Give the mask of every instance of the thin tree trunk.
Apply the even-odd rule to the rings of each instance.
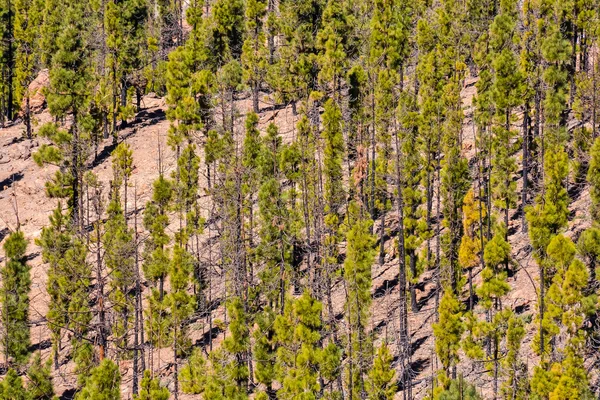
[[[525,233],[528,231],[525,208],[526,208],[528,202],[527,198],[528,182],[529,156],[529,106],[526,101],[523,122],[523,142],[522,153],[523,175],[522,198],[522,219],[521,217],[522,232]]]

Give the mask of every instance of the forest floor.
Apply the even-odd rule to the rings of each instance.
[[[56,167],[35,165],[32,156],[44,139],[23,140],[24,124],[17,124],[0,130],[0,244],[17,225],[17,214],[21,228],[29,240],[28,261],[31,266],[32,283],[30,313],[33,350],[41,351],[44,358],[51,357],[50,333],[44,320],[49,304],[46,290],[47,272],[41,258],[40,249],[35,243],[58,201],[46,196],[44,186],[56,171]],[[142,110],[118,135],[131,146],[135,166],[130,182],[135,186],[138,210],[148,201],[152,194],[152,184],[159,174],[159,148],[165,173],[171,173],[175,164],[175,155],[165,143],[169,124],[165,117],[166,106],[163,99],[151,95],[143,97]],[[431,378],[438,367],[436,360],[432,330],[436,307],[435,282],[431,271],[426,271],[421,277],[417,292],[419,307],[418,313],[408,313],[411,336],[411,366],[415,377],[413,395],[417,398],[423,398],[431,388]],[[391,237],[385,244],[386,257],[382,265],[374,264],[372,268],[373,285],[372,328],[376,334],[376,344],[385,338],[396,353],[398,325],[398,260]],[[519,313],[534,316],[536,308],[537,266],[532,257],[527,234],[522,232],[521,210],[511,213],[509,232],[516,272],[509,280],[512,289],[503,303]],[[573,192],[570,206],[571,216],[566,234],[576,240],[582,230],[590,225],[589,211],[590,201],[587,186]],[[270,122],[275,122],[285,140],[289,140],[294,136],[297,119],[290,107],[274,109],[263,104],[259,127],[262,133]],[[463,152],[469,160],[475,156],[472,119],[472,100],[475,93],[474,79],[467,80],[461,94],[465,116],[463,127]],[[463,361],[457,369],[487,397],[491,394],[492,377],[481,363]],[[113,148],[111,139],[107,139],[100,146],[97,159],[89,158],[92,169],[104,184],[105,195],[112,175],[110,153]],[[66,400],[72,396],[76,382],[72,362],[66,360],[54,374],[56,393]],[[146,365],[153,367],[165,384],[172,388],[172,353],[168,348],[154,353]],[[131,398],[132,361],[127,360],[120,363],[122,375],[122,399]],[[522,348],[522,356],[531,369],[538,359],[531,350],[534,328],[530,323]],[[236,135],[243,135],[243,115],[252,108],[248,98],[235,102],[239,113]],[[191,327],[192,340],[200,344],[207,333],[207,325],[204,319],[193,323]],[[334,310],[336,314],[343,312],[344,298],[342,285],[334,285]],[[35,115],[38,125],[51,120],[47,110]],[[222,282],[214,282],[212,290],[216,298],[224,292]],[[213,313],[213,319],[223,319],[223,301]],[[209,214],[208,195],[201,193],[205,216]],[[389,213],[385,226],[392,228],[396,221],[395,216]],[[128,211],[134,209],[133,189],[128,199]],[[209,228],[202,240],[208,243],[214,235]],[[475,284],[480,282],[479,269],[474,269]],[[69,351],[68,338],[64,337],[64,355]],[[206,175],[201,175],[201,188],[206,187]],[[217,332],[215,343],[222,339],[223,333]],[[0,250],[0,264],[4,262],[4,252]],[[133,226],[133,210],[128,223]],[[179,396],[184,399],[194,396]],[[433,237],[431,245],[436,245]],[[591,368],[592,357],[588,361]],[[141,214],[138,223],[141,227]]]

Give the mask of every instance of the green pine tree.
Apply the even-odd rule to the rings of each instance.
[[[165,387],[161,386],[158,378],[152,378],[150,371],[146,370],[144,374],[143,378],[141,382],[141,388],[140,392],[137,396],[133,396],[135,400],[168,400],[170,396],[169,390]]]
[[[207,362],[200,349],[195,347],[187,363],[182,369],[179,378],[182,390],[184,393],[195,394],[199,394],[203,392],[207,383],[207,365],[206,367]]]
[[[42,362],[40,353],[36,353],[32,362],[27,372],[27,376],[29,381],[27,387],[30,399],[33,400],[49,400],[54,398],[54,394],[53,381],[51,373],[51,360],[49,359],[44,363]]]
[[[366,388],[369,400],[392,400],[394,397],[397,389],[394,381],[395,375],[395,371],[391,365],[393,359],[388,347],[384,342],[378,349],[373,362],[373,366],[369,372],[366,382]]]
[[[350,212],[356,220],[351,222],[351,228],[347,234],[347,251],[344,266],[344,276],[347,288],[346,309],[349,326],[349,334],[348,353],[350,357],[348,369],[349,388],[357,398],[364,387],[364,377],[367,373],[366,369],[370,362],[371,347],[367,333],[367,325],[370,317],[371,293],[372,280],[371,275],[371,269],[374,259],[373,247],[375,243],[371,230],[372,221],[358,216],[358,207],[355,203],[350,205]]]
[[[121,377],[118,366],[111,360],[105,359],[96,367],[91,370],[85,385],[75,398],[78,400],[119,400],[121,397],[120,382],[121,384]]]
[[[231,319],[229,327],[230,334],[225,340],[223,344],[224,348],[231,357],[226,369],[232,381],[226,388],[226,394],[228,398],[246,398],[247,394],[249,378],[248,361],[247,357],[250,346],[250,335],[247,323],[248,317],[244,310],[244,306],[239,298],[235,297],[229,302],[227,311]]]
[[[5,400],[29,400],[29,394],[25,388],[23,384],[23,379],[17,373],[14,369],[9,369],[3,381],[1,382],[0,399]]]
[[[267,72],[267,58],[268,56],[265,41],[263,22],[267,10],[265,1],[257,0],[249,0],[246,4],[245,18],[246,32],[246,37],[242,47],[241,60],[244,71],[244,82],[251,88],[252,95],[253,112],[259,113],[259,96],[262,83],[265,81]]]
[[[32,137],[32,128],[29,86],[35,77],[38,66],[40,54],[39,49],[40,27],[42,20],[42,14],[44,5],[42,0],[20,0],[15,2],[14,7],[15,11],[14,34],[16,58],[15,63],[15,99],[20,103],[24,103],[25,105],[22,111],[26,130],[26,135],[30,140]]]
[[[459,360],[460,339],[464,330],[464,326],[461,317],[461,305],[456,297],[450,289],[446,289],[441,299],[438,310],[439,316],[439,322],[433,324],[433,330],[435,338],[435,348],[443,368],[446,373],[452,368],[454,370]]]
[[[7,238],[3,246],[6,256],[7,262],[0,272],[2,279],[2,285],[0,289],[0,298],[2,305],[2,324],[5,330],[2,340],[2,348],[7,358],[11,364],[22,365],[26,362],[29,356],[30,337],[29,318],[29,293],[31,285],[30,268],[26,263],[26,255],[27,241],[22,231],[16,231]]]

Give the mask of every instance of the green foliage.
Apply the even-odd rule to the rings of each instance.
[[[166,231],[169,221],[167,213],[173,194],[173,183],[161,175],[154,183],[154,190],[152,200],[147,203],[144,213],[144,226],[150,233],[150,238],[146,241],[144,250],[145,256],[143,267],[144,274],[153,284],[160,283],[160,296],[163,297],[163,285],[168,272],[169,258],[169,250],[165,247],[169,244],[170,239]]]
[[[354,387],[348,389],[359,393],[363,385],[364,365],[366,365],[370,346],[366,330],[370,315],[372,277],[371,276],[371,269],[374,259],[374,253],[373,248],[376,241],[371,233],[372,220],[359,217],[351,223],[351,228],[347,233],[347,251],[344,263],[344,276],[347,287],[347,295],[345,308],[350,328],[349,343],[352,353],[356,354],[356,364],[350,366],[348,373],[356,377],[352,380]],[[354,203],[350,205],[350,214],[357,214],[358,205]]]
[[[396,392],[396,385],[394,381],[395,375],[395,370],[391,367],[392,360],[392,356],[388,348],[387,344],[383,343],[378,349],[373,362],[373,366],[369,372],[367,381],[366,382],[368,397],[369,400],[389,400],[393,399]]]
[[[319,347],[322,324],[321,320],[322,304],[305,291],[301,296],[287,305],[284,314],[276,317],[275,328],[278,346],[277,350],[276,373],[278,380],[283,385],[277,392],[277,397],[283,399],[292,399],[297,398],[316,399],[320,389],[319,380],[319,373],[326,379],[332,380],[338,375],[332,371],[341,363],[341,353],[334,344],[330,344],[323,351]]]
[[[3,246],[7,260],[6,264],[0,271],[2,279],[2,285],[0,289],[0,298],[2,305],[2,324],[6,330],[2,338],[2,347],[5,351],[5,355],[16,365],[23,365],[29,357],[30,334],[29,325],[29,293],[31,285],[30,268],[26,263],[26,255],[27,241],[22,231],[17,231],[8,236]]]
[[[594,141],[594,142],[590,152],[591,157],[587,177],[587,179],[590,184],[590,194],[592,201],[592,205],[591,209],[593,218],[597,223],[600,222],[600,137]]]
[[[29,394],[23,385],[23,380],[17,373],[14,369],[9,369],[4,379],[0,385],[0,399],[5,400],[30,400]]]
[[[152,378],[150,371],[146,370],[144,374],[143,378],[141,382],[141,389],[138,395],[133,397],[136,400],[168,400],[170,396],[169,390],[165,387],[162,387],[158,378]]]
[[[325,104],[325,110],[323,116],[323,123],[324,127],[322,135],[325,143],[324,154],[325,191],[325,196],[328,206],[325,211],[333,215],[338,215],[338,211],[344,200],[344,192],[342,182],[342,165],[344,149],[344,145],[341,127],[341,110],[333,100],[329,99]]]
[[[134,258],[135,246],[132,233],[128,226],[121,204],[118,185],[113,188],[110,202],[107,210],[108,218],[104,226],[105,231],[102,238],[105,248],[104,258],[111,277],[109,284],[111,288],[110,296],[116,313],[120,316],[112,326],[114,334],[118,339],[121,346],[126,347],[127,343],[127,333],[130,327],[131,321],[129,317],[133,310],[133,298],[132,291],[135,281]],[[119,173],[115,172],[115,181],[118,181]],[[126,169],[124,168],[121,173],[125,173]]]
[[[544,184],[545,190],[543,199],[540,198],[535,206],[529,208],[527,212],[527,220],[530,226],[529,235],[531,242],[535,252],[534,254],[538,260],[544,259],[546,249],[553,236],[566,226],[568,213],[568,195],[564,183],[568,173],[567,153],[561,149],[556,149],[556,151],[550,151],[546,153],[545,160],[545,179]]]
[[[121,397],[121,392],[120,388],[121,378],[118,366],[111,360],[105,359],[96,367],[92,369],[90,375],[81,391],[77,394],[76,399],[79,400],[119,400]]]
[[[475,386],[465,381],[461,377],[457,380],[451,380],[449,383],[448,388],[439,393],[435,398],[437,400],[479,400],[483,398],[478,394]]]
[[[47,290],[50,297],[49,308],[47,315],[52,336],[55,365],[58,365],[59,345],[64,327],[72,332],[73,356],[77,364],[77,370],[85,375],[92,357],[88,354],[89,343],[82,343],[84,337],[88,332],[92,316],[89,304],[88,291],[91,280],[91,266],[86,262],[87,250],[84,243],[78,238],[73,235],[68,226],[68,222],[60,204],[50,217],[50,226],[43,228],[40,237],[36,242],[42,249],[42,260],[49,264]]]
[[[219,35],[226,46],[227,52],[221,55],[227,60],[228,56],[239,59],[242,50],[244,30],[244,2],[240,0],[217,0],[213,6],[213,16],[216,27],[214,34]]]
[[[201,350],[199,348],[195,348],[188,360],[187,364],[182,367],[179,378],[182,390],[184,393],[195,394],[200,394],[204,389],[207,382],[206,360],[202,354]]]
[[[229,331],[230,335],[226,338],[223,344],[224,349],[231,355],[232,359],[226,367],[228,374],[236,385],[231,389],[236,396],[240,396],[246,394],[249,375],[248,367],[246,362],[247,352],[250,346],[250,336],[247,321],[247,316],[245,312],[244,307],[240,299],[235,297],[228,304],[227,309],[230,319]]]
[[[184,141],[190,142],[193,131],[199,129],[201,123],[199,109],[199,105],[195,97],[196,94],[193,87],[194,81],[192,77],[194,70],[193,60],[191,51],[184,47],[179,47],[169,54],[169,61],[167,65],[166,83],[167,93],[166,101],[169,106],[167,116],[171,123],[168,136],[168,143],[173,148],[180,148]]]
[[[460,339],[464,330],[464,326],[461,320],[461,306],[458,300],[451,290],[446,290],[440,302],[438,311],[439,315],[439,322],[433,325],[433,330],[436,340],[435,345],[437,354],[444,369],[447,370],[457,364],[458,360],[458,352],[460,348]]]
[[[54,396],[53,381],[51,373],[51,360],[46,360],[48,361],[42,364],[41,356],[37,352],[27,372],[27,375],[29,382],[27,386],[29,394],[30,400],[51,400]]]
[[[77,124],[77,119],[86,108],[90,93],[89,82],[89,49],[84,36],[85,30],[84,3],[70,2],[63,12],[63,24],[56,39],[57,51],[53,53],[50,71],[50,84],[46,95],[48,106],[51,114],[59,118],[65,117],[68,113],[72,113],[76,119],[75,124]]]
[[[270,394],[273,390],[273,382],[275,379],[275,368],[277,348],[275,326],[274,326],[276,315],[270,308],[266,308],[263,312],[259,314],[256,318],[257,329],[253,332],[254,341],[253,352],[256,364],[255,369],[255,375],[257,382],[262,383]]]
[[[191,345],[191,341],[187,334],[187,322],[194,310],[195,301],[194,296],[188,293],[194,261],[191,255],[184,249],[178,245],[174,245],[169,274],[170,280],[170,291],[165,300],[166,304],[169,309],[169,316],[173,330],[172,334],[174,337],[173,341],[176,345],[179,353],[185,354]]]
[[[510,244],[503,238],[505,237],[504,228],[498,230],[486,245],[484,251],[485,268],[481,272],[483,282],[477,291],[484,308],[489,310],[494,304],[499,304],[499,302],[510,290],[510,286],[507,281],[507,271],[503,268],[510,260],[511,249]]]

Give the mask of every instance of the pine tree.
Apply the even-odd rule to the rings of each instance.
[[[542,200],[541,195],[534,207],[530,207],[527,212],[527,219],[530,227],[529,232],[530,241],[534,250],[534,255],[539,265],[540,288],[538,305],[540,326],[539,333],[539,352],[544,355],[547,351],[543,325],[545,308],[544,302],[545,292],[550,285],[551,277],[548,272],[547,257],[547,249],[553,237],[559,233],[566,225],[568,212],[568,195],[563,183],[568,173],[567,154],[560,149],[555,152],[548,152],[545,157],[545,177],[544,182],[545,192]]]
[[[203,392],[207,383],[206,369],[206,360],[199,348],[195,348],[189,358],[187,363],[181,370],[179,380],[181,383],[181,388],[184,393],[195,394],[199,394]]]
[[[348,25],[348,14],[344,7],[343,3],[329,0],[322,14],[323,23],[323,27],[317,35],[317,47],[320,51],[319,58],[319,62],[321,66],[319,73],[319,80],[323,82],[326,88],[329,86],[333,92],[333,100],[339,102],[338,93],[340,91],[341,79],[345,74],[347,67],[347,55],[348,35],[350,28]]]
[[[600,229],[593,227],[582,232],[577,244],[578,252],[588,267],[588,273],[589,279],[585,294],[588,295],[592,294],[598,287],[598,277],[600,273],[598,262],[600,255]]]
[[[355,220],[351,222],[351,228],[347,234],[347,252],[344,264],[344,276],[347,287],[346,307],[349,325],[349,335],[348,352],[350,359],[348,374],[348,388],[353,392],[355,397],[364,396],[364,376],[370,363],[371,346],[368,339],[366,330],[369,319],[369,312],[371,301],[371,267],[374,260],[373,247],[375,242],[370,232],[372,222],[367,219],[362,219],[358,214],[358,208],[357,204],[350,204],[350,212]],[[355,360],[356,364],[352,365]]]
[[[228,61],[230,57],[234,59],[239,60],[242,50],[244,39],[244,3],[240,0],[218,0],[214,3],[212,13],[216,27],[215,35],[221,36],[220,40],[225,43],[227,51],[222,55],[226,58],[220,62]]]
[[[278,32],[281,36],[282,42],[277,49],[278,53],[276,57],[277,62],[272,68],[269,79],[271,86],[275,89],[277,102],[281,104],[287,104],[291,103],[294,113],[298,110],[296,105],[298,101],[308,100],[310,94],[314,90],[318,75],[317,60],[318,51],[316,37],[322,26],[322,11],[325,5],[325,0],[303,0],[299,1],[285,0],[279,4],[279,15],[277,21]]]
[[[14,36],[15,12],[15,8],[12,1],[8,1],[3,3],[0,9],[0,62],[2,65],[2,79],[0,85],[0,125],[4,126],[5,120],[13,121],[14,111],[18,107],[15,100],[14,91],[15,59]]]
[[[73,119],[67,130],[61,129],[58,124],[46,123],[40,130],[39,135],[50,139],[51,145],[44,144],[34,156],[34,160],[40,165],[48,163],[61,165],[61,170],[57,172],[53,180],[46,183],[47,192],[52,197],[67,197],[71,212],[72,225],[81,229],[83,224],[82,183],[84,164],[88,148],[89,134],[84,127],[90,123],[89,109],[90,91],[89,56],[90,49],[85,34],[85,5],[80,3],[70,3],[64,10],[65,15],[63,20],[64,26],[56,40],[56,50],[52,57],[50,72],[50,82],[46,95],[49,112],[58,120],[64,121],[68,114]]]
[[[366,386],[369,400],[389,400],[393,399],[397,389],[394,382],[395,372],[391,366],[392,360],[392,356],[387,346],[384,342],[378,349],[373,362],[373,366],[369,372],[366,382]]]
[[[104,258],[110,277],[110,295],[116,317],[116,323],[112,324],[113,335],[117,338],[118,347],[128,348],[128,333],[131,323],[131,316],[133,312],[133,303],[132,290],[135,282],[134,261],[134,247],[132,231],[127,227],[126,218],[122,209],[117,180],[116,176],[107,211],[108,218],[105,224],[105,231],[102,239],[105,250]]]
[[[502,268],[510,261],[510,244],[504,240],[505,232],[503,225],[485,246],[484,255],[485,267],[482,271],[482,277],[483,281],[477,292],[483,307],[489,311],[492,307],[498,311],[500,308],[500,301],[510,290],[510,286],[507,282],[507,271]]]
[[[268,304],[274,309],[283,309],[287,284],[285,273],[289,270],[290,260],[290,243],[283,233],[289,231],[289,216],[284,204],[284,195],[280,180],[281,138],[277,128],[274,124],[270,124],[267,129],[267,135],[263,143],[260,165],[261,177],[262,182],[258,196],[258,202],[261,220],[260,238],[261,242],[257,250],[258,257],[264,260],[264,266],[259,275],[263,286],[262,291],[266,298]]]
[[[54,367],[58,370],[62,335],[64,329],[71,331],[74,352],[73,356],[81,367],[88,365],[89,343],[82,343],[83,337],[87,332],[91,318],[87,294],[91,279],[91,268],[86,261],[87,253],[85,245],[77,238],[72,235],[67,219],[59,202],[59,204],[50,217],[50,226],[43,228],[40,238],[36,242],[42,249],[42,258],[44,262],[49,264],[47,290],[50,297],[49,309],[47,316],[52,335]]]
[[[104,24],[106,31],[106,42],[108,53],[107,63],[106,67],[109,71],[112,101],[111,113],[112,121],[113,144],[117,142],[117,119],[121,119],[125,124],[127,119],[134,111],[131,106],[128,106],[130,93],[129,88],[136,84],[133,80],[133,74],[142,67],[144,60],[144,46],[148,43],[145,39],[146,33],[146,24],[148,16],[148,3],[144,0],[136,0],[116,1],[112,0],[107,3],[104,15]],[[137,93],[144,88],[136,87]]]
[[[178,365],[177,356],[186,354],[191,346],[191,341],[187,332],[187,323],[194,310],[195,300],[193,296],[188,293],[193,266],[193,260],[190,254],[177,243],[173,249],[169,275],[171,292],[166,296],[165,302],[169,309],[169,316],[171,324],[172,346],[173,354],[175,365],[174,377],[175,385],[175,396],[177,397],[179,388],[178,385]]]
[[[440,272],[447,285],[448,283],[457,295],[460,287],[459,285],[462,272],[458,264],[458,256],[460,243],[462,235],[462,209],[464,198],[469,188],[469,171],[467,161],[460,152],[459,136],[462,110],[456,108],[460,103],[456,82],[452,81],[447,83],[444,89],[444,101],[448,110],[444,128],[444,156],[441,173],[441,193],[444,219],[443,224],[448,230],[443,239],[445,260],[444,269]],[[458,80],[459,71],[455,72]]]
[[[342,179],[342,165],[344,149],[344,144],[341,127],[342,117],[340,107],[330,98],[325,104],[325,110],[323,116],[323,123],[324,127],[322,135],[325,144],[324,151],[325,198],[327,202],[326,212],[336,219],[336,224],[339,224],[341,218],[339,210],[344,201],[344,193]]]
[[[434,397],[437,400],[478,400],[483,399],[478,394],[475,386],[465,381],[461,375],[458,379],[454,379],[449,382],[448,388],[444,390]]]
[[[526,333],[525,328],[525,321],[521,318],[512,314],[508,321],[508,325],[506,333],[506,356],[502,361],[503,375],[507,378],[502,386],[502,392],[504,396],[516,399],[523,399],[527,398],[529,388],[528,385],[528,377],[525,364],[520,357],[521,348],[523,339]]]
[[[512,110],[521,103],[521,78],[518,70],[516,57],[513,51],[514,34],[518,17],[516,1],[506,0],[500,3],[500,12],[496,17],[490,28],[490,44],[495,53],[492,65],[494,72],[494,80],[492,88],[492,97],[496,110],[494,132],[495,136],[492,148],[492,176],[493,196],[498,208],[504,211],[504,224],[508,230],[508,211],[516,205],[516,183],[513,178],[517,168],[516,161],[512,155],[516,150],[512,142],[514,135],[511,129],[511,120]]]
[[[455,376],[455,368],[458,361],[458,352],[460,348],[460,339],[464,330],[464,326],[461,320],[461,306],[456,297],[451,289],[446,289],[439,305],[439,322],[432,325],[435,338],[435,344],[436,352],[446,374],[452,368],[453,372],[452,375]]]
[[[474,299],[473,278],[472,273],[474,268],[478,266],[483,255],[482,240],[484,227],[480,225],[486,215],[486,211],[482,206],[481,201],[475,201],[473,188],[465,195],[463,207],[463,228],[464,232],[459,249],[459,262],[463,269],[468,269],[469,293],[469,310],[472,310],[474,306]]]
[[[256,262],[254,258],[256,251],[254,237],[255,226],[256,224],[254,211],[255,195],[258,191],[260,187],[260,159],[262,151],[262,142],[259,131],[257,126],[259,121],[258,115],[254,113],[248,113],[245,124],[246,132],[244,139],[244,145],[242,157],[243,175],[244,213],[247,219],[247,246],[249,275],[252,277],[254,274],[253,269]]]
[[[600,137],[594,141],[590,151],[590,162],[587,177],[587,179],[590,184],[590,196],[592,200],[592,206],[591,210],[592,216],[596,222],[600,222]]]
[[[235,297],[228,304],[228,313],[231,317],[231,321],[229,327],[230,336],[226,338],[223,344],[224,348],[232,358],[229,362],[226,368],[230,377],[233,381],[226,390],[226,395],[231,398],[245,398],[248,389],[249,375],[247,355],[250,345],[250,336],[247,324],[247,317],[242,303],[239,298]]]
[[[245,17],[246,31],[246,38],[242,47],[241,59],[244,70],[244,81],[251,88],[252,95],[253,112],[259,113],[259,96],[262,83],[265,81],[267,72],[267,50],[265,46],[265,40],[263,22],[264,17],[267,11],[265,2],[260,0],[249,0],[246,5]]]
[[[150,233],[150,238],[146,241],[145,252],[145,261],[143,265],[143,269],[147,279],[155,285],[158,283],[158,288],[160,299],[164,298],[164,283],[167,277],[169,261],[169,250],[165,247],[169,244],[170,239],[166,231],[169,221],[167,213],[173,194],[172,183],[161,174],[158,179],[154,182],[154,188],[152,200],[146,206],[144,213],[144,226]]]
[[[121,397],[121,393],[120,388],[121,378],[118,366],[113,362],[107,359],[106,359],[99,365],[92,369],[85,385],[75,398],[78,400],[82,400],[86,399],[93,400],[119,400]]]
[[[273,386],[275,379],[275,367],[277,347],[275,327],[274,325],[276,316],[272,309],[267,308],[256,317],[257,328],[253,334],[254,340],[253,353],[256,365],[255,372],[256,381],[264,385],[266,394],[268,399],[272,399],[276,398],[276,392]]]
[[[167,116],[171,123],[169,128],[168,143],[173,149],[176,149],[177,157],[179,156],[184,142],[191,142],[191,137],[194,131],[199,129],[200,123],[199,107],[195,97],[195,93],[193,89],[193,76],[194,70],[192,54],[188,48],[184,47],[179,47],[169,54],[169,61],[167,65],[166,83],[167,95],[166,101],[169,106]]]
[[[30,268],[26,263],[26,255],[27,241],[22,231],[16,231],[7,238],[3,246],[7,261],[5,266],[0,272],[2,279],[2,286],[0,290],[0,297],[2,304],[2,324],[4,328],[4,333],[2,339],[2,346],[5,357],[10,364],[23,365],[29,357],[30,334],[29,325],[29,293],[31,285]]]
[[[404,248],[409,268],[409,280],[410,302],[412,311],[416,312],[418,307],[416,293],[416,286],[425,261],[420,259],[418,251],[424,239],[428,237],[427,230],[427,224],[424,220],[424,212],[422,205],[425,199],[421,186],[424,176],[423,160],[420,150],[423,138],[420,137],[419,125],[420,119],[413,96],[406,91],[399,101],[398,114],[401,128],[395,138],[396,146],[396,165],[397,175],[398,207],[402,206],[401,214],[402,218],[400,230],[404,232]]]
[[[275,323],[278,345],[276,370],[281,387],[277,392],[277,398],[284,399],[293,399],[301,396],[308,399],[315,398],[320,389],[318,373],[317,374],[320,358],[318,344],[320,337],[322,304],[313,298],[305,291],[302,296],[285,308],[285,313],[277,317]]]
[[[20,103],[25,103],[25,107],[22,111],[26,129],[26,137],[32,139],[32,130],[29,85],[34,80],[39,58],[39,47],[40,27],[42,20],[43,2],[40,0],[19,0],[14,3],[15,14],[14,29],[15,51],[16,55],[15,66],[15,99]]]
[[[9,369],[3,381],[1,382],[0,399],[5,400],[29,400],[29,395],[23,384],[23,380],[17,373],[14,369]]]
[[[170,396],[169,390],[166,387],[162,387],[158,378],[152,378],[150,371],[146,370],[144,373],[144,376],[141,382],[141,388],[140,392],[137,396],[133,396],[135,400],[168,400]]]
[[[53,379],[51,373],[51,360],[46,360],[48,361],[42,364],[41,356],[37,352],[27,372],[27,376],[29,381],[27,387],[30,399],[35,400],[48,400],[54,397]]]

